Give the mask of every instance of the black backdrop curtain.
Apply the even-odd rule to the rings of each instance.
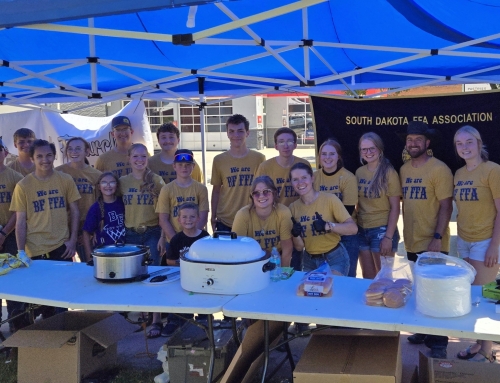
[[[453,136],[459,127],[470,124],[480,132],[492,161],[500,163],[500,91],[490,93],[471,93],[447,96],[420,97],[410,98],[400,97],[357,100],[310,96],[315,120],[317,148],[328,138],[336,138],[342,146],[345,167],[353,173],[361,165],[358,150],[358,142],[363,133],[372,131],[380,135],[385,145],[385,154],[398,171],[403,163],[404,135],[408,121],[419,119],[438,131],[438,139],[431,141],[431,148],[435,157],[445,162],[453,172],[464,164],[458,160],[453,145]]]

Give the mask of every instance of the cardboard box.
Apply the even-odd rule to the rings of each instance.
[[[188,322],[179,329],[168,341],[162,348],[168,352],[169,375],[171,383],[205,383],[207,380],[211,353],[209,341],[207,334],[203,329],[193,324]],[[213,379],[226,370],[236,351],[236,346],[233,336],[232,328],[230,328],[230,323],[226,323],[229,327],[219,329],[221,322],[214,322],[215,361],[214,362]],[[241,329],[241,321],[239,324]]]
[[[297,365],[293,374],[294,383],[401,383],[402,367],[399,332],[391,332],[363,330],[332,329],[314,333]]]
[[[487,382],[489,383],[500,382],[500,365],[495,363],[476,363],[462,360],[444,359],[438,359],[428,358],[420,352],[419,355],[419,383],[478,383]]]
[[[120,314],[70,311],[53,316],[18,331],[5,341],[4,345],[11,347],[18,347],[18,383],[31,383],[35,382],[52,383],[79,383],[84,378],[93,373],[113,366],[116,362],[117,349],[116,342],[136,330],[137,326],[129,323]]]

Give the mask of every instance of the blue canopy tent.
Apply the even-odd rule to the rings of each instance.
[[[317,95],[334,90],[385,89],[382,93],[398,91],[423,85],[467,83],[500,83],[499,20],[500,8],[495,1],[472,2],[465,0],[362,0],[243,0],[211,2],[197,6],[173,7],[173,1],[149,0],[139,3],[149,10],[137,11],[137,1],[116,0],[100,8],[91,0],[88,8],[82,7],[60,16],[67,21],[36,24],[32,13],[40,14],[40,22],[50,21],[50,11],[26,12],[29,0],[12,0],[1,5],[10,4],[11,16],[23,12],[31,16],[12,26],[13,16],[0,17],[0,59],[0,102],[5,105],[83,101],[98,103],[127,98],[147,98],[204,105],[213,102],[206,97],[238,97],[255,94],[297,92]],[[66,0],[63,8],[69,10],[82,0]],[[62,3],[43,0],[41,4]]]

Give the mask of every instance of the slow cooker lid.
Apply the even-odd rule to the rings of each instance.
[[[219,233],[215,232],[213,237],[205,237],[198,240],[191,245],[188,253],[185,254],[185,257],[190,260],[204,262],[237,263],[259,260],[265,254],[257,241],[252,238],[243,236],[238,237],[235,233]]]
[[[129,244],[123,244],[119,243],[114,245],[106,245],[100,246],[95,249],[92,254],[98,257],[123,257],[137,255],[146,253],[146,247],[141,245]]]

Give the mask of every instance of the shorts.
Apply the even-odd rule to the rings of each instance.
[[[459,258],[463,258],[463,259],[467,258],[483,262],[485,259],[485,255],[491,241],[491,238],[482,241],[474,242],[468,242],[457,236],[457,251]],[[500,253],[498,262],[500,262]]]
[[[383,226],[365,229],[358,227],[359,250],[369,250],[373,252],[380,252],[380,244],[385,235],[388,226]],[[395,252],[397,251],[400,237],[397,229],[396,229],[393,236],[392,241],[392,251]]]

